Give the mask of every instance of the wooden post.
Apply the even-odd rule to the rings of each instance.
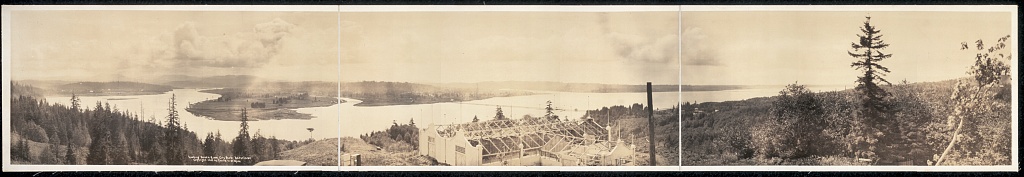
[[[647,101],[648,111],[649,115],[648,116],[649,142],[650,166],[656,166],[656,160],[655,151],[656,153],[655,145],[656,141],[655,136],[655,131],[654,127],[655,127],[653,116],[654,112],[653,113],[653,108],[652,87],[651,82],[647,82]]]

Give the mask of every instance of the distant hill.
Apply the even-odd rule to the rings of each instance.
[[[646,85],[642,84],[634,85],[606,84],[586,83],[571,83],[553,82],[531,81],[493,81],[491,82],[467,83],[444,83],[430,84],[435,86],[471,89],[492,89],[496,90],[501,89],[522,90],[545,91],[568,92],[614,93],[619,92],[646,92]],[[713,91],[739,89],[745,88],[744,86],[732,85],[682,85],[682,91]],[[653,92],[674,92],[680,89],[678,85],[652,85]]]
[[[480,88],[482,89],[472,89],[468,87],[449,87],[415,83],[401,82],[390,82],[365,81],[361,82],[351,82],[341,83],[340,91],[343,97],[353,98],[363,100],[355,106],[374,106],[395,105],[424,104],[444,102],[462,101],[477,100],[496,97],[501,97],[527,95],[532,93],[521,91],[514,91]]]
[[[165,85],[187,88],[232,88],[247,87],[253,83],[262,80],[256,76],[244,75],[230,75],[220,76],[198,77],[179,75],[170,75],[168,76],[164,76],[159,79]]]
[[[62,95],[76,93],[74,94],[87,95],[128,95],[151,94],[155,94],[167,92],[177,88],[169,86],[132,82],[78,82],[72,83],[54,86],[48,89],[49,93]]]
[[[65,84],[74,83],[73,81],[50,80],[13,80],[11,81],[16,82],[19,84],[31,86],[42,89],[45,88],[50,88]]]
[[[31,85],[21,83],[12,81],[11,83],[10,92],[13,97],[23,96],[40,97],[42,96],[42,89],[40,89]]]

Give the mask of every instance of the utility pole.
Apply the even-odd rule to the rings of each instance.
[[[651,82],[647,82],[647,97],[648,105],[647,103],[648,109],[648,120],[649,138],[648,143],[649,141],[650,166],[656,166],[656,158],[655,153],[656,155],[655,143],[656,143],[654,126],[655,126],[653,117],[654,111],[653,113],[652,87]]]

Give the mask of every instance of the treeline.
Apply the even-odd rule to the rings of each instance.
[[[408,124],[399,124],[393,121],[393,125],[384,131],[376,131],[361,135],[360,137],[363,141],[391,151],[410,151],[418,149],[419,130],[416,125],[411,118]],[[343,150],[344,152],[344,145]]]
[[[276,159],[278,152],[301,145],[302,142],[283,141],[272,137],[268,138],[257,134],[248,138],[252,143],[225,142],[218,134],[208,134],[205,139],[201,139],[193,132],[188,130],[187,125],[179,121],[173,103],[165,120],[159,120],[155,117],[151,117],[147,120],[136,114],[114,108],[107,104],[97,102],[94,108],[87,109],[80,105],[77,95],[72,95],[72,105],[51,104],[34,97],[20,95],[11,99],[12,159],[15,163],[41,164],[132,165],[136,164],[165,165],[232,164],[246,165],[265,160]],[[213,163],[202,160],[193,160],[200,156],[238,156],[251,157],[251,160],[236,163],[232,162]],[[237,148],[253,152],[248,154],[237,154]]]
[[[647,114],[645,107],[641,104],[635,103],[629,106],[617,105],[609,107],[602,107],[601,109],[593,110],[587,110],[584,117],[589,117],[594,119],[594,121],[600,125],[604,126],[608,125],[609,121],[613,122],[619,119],[642,118],[647,118]]]
[[[637,145],[635,150],[639,153],[648,153],[650,144],[655,144],[657,150],[657,154],[668,161],[659,160],[657,165],[678,165],[677,160],[679,156],[679,123],[678,119],[679,115],[679,106],[674,106],[668,109],[655,110],[653,117],[654,121],[655,139],[653,143],[648,143],[648,139],[649,128],[647,107],[638,103],[626,106],[619,105],[593,110],[587,110],[583,118],[589,117],[595,122],[602,126],[606,126],[611,125],[613,138],[621,139],[629,144]],[[637,161],[643,165],[647,165],[648,161]]]

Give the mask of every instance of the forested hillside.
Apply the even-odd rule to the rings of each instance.
[[[299,146],[306,142],[294,142],[278,140],[272,137],[264,137],[259,134],[235,137],[246,141],[225,141],[218,133],[207,134],[203,140],[193,132],[188,130],[188,125],[178,119],[176,111],[171,111],[163,118],[152,117],[145,119],[133,113],[113,108],[106,104],[97,102],[94,107],[88,108],[78,102],[77,96],[73,96],[73,105],[52,104],[26,94],[19,93],[11,101],[11,145],[12,163],[17,164],[67,164],[112,165],[138,164],[169,165],[231,164],[246,165],[265,160],[278,159],[278,152]],[[224,160],[217,161],[203,160],[207,157],[219,157],[224,158],[232,156],[250,157],[236,162]],[[249,131],[243,125],[240,131]],[[243,155],[235,152],[248,152]]]

